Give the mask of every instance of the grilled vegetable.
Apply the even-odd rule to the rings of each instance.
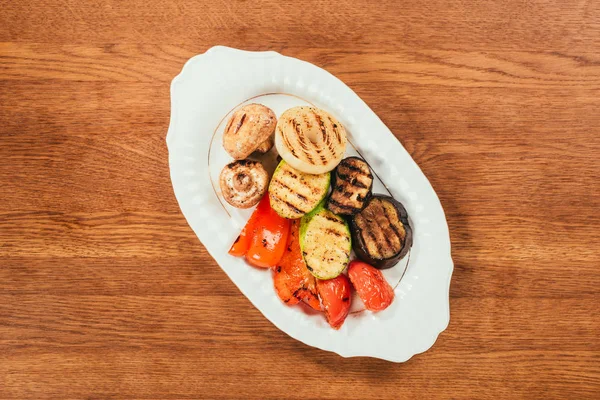
[[[269,268],[276,266],[282,257],[286,248],[290,225],[290,221],[281,217],[271,209],[269,202],[269,197],[265,195],[255,210],[257,217],[249,247],[246,256],[246,260],[251,264],[258,267]]]
[[[348,225],[342,217],[336,215],[324,207],[324,203],[321,203],[311,212],[303,217],[301,221],[300,236],[300,243],[304,259],[308,269],[317,279],[331,279],[337,277],[344,269],[349,261],[351,249],[351,239]]]
[[[235,207],[243,209],[253,207],[261,200],[267,189],[268,181],[269,177],[267,172],[260,162],[248,160],[238,160],[225,166],[221,172],[219,181],[221,190],[224,198],[228,203]]]
[[[342,274],[333,279],[325,280],[317,280],[317,289],[325,310],[326,317],[330,326],[335,329],[339,329],[348,315],[351,304],[351,287],[350,282],[346,276]]]
[[[375,195],[368,200],[364,209],[353,217],[351,221],[351,227],[354,250],[360,259],[380,269],[390,268],[406,255],[412,245],[412,230],[409,224],[407,212],[401,203],[389,196]]]
[[[300,225],[300,220],[292,220],[287,247],[281,260],[273,270],[273,274],[274,286],[280,299],[289,305],[296,304],[300,299],[314,309],[320,311],[321,308],[316,287],[316,281],[314,277],[308,270],[302,256],[299,239]]]
[[[274,112],[269,108],[263,105],[257,104],[248,104],[233,113],[225,128],[223,135],[223,145],[226,151],[230,154],[232,158],[239,160],[247,158],[250,154],[257,150],[261,152],[267,152],[272,146],[273,141],[272,136],[275,130],[277,120]]]
[[[365,161],[357,157],[348,157],[341,161],[333,173],[332,192],[327,202],[327,208],[334,213],[341,215],[354,215],[362,210],[371,194],[373,182],[373,178],[368,165]]]
[[[386,309],[392,302],[394,298],[394,292],[392,288],[383,276],[382,272],[368,264],[358,260],[353,260],[348,267],[348,276],[356,291],[368,310],[375,311],[380,311]]]
[[[230,249],[228,253],[229,254],[236,257],[241,257],[246,255],[250,246],[252,239],[254,235],[257,221],[259,218],[259,208],[257,207],[254,211],[250,218],[233,244]]]
[[[326,195],[329,189],[330,175],[329,173],[314,175],[303,173],[293,168],[288,164],[282,160],[276,169],[271,180],[268,190],[272,208],[282,217],[292,219],[296,219],[301,217],[315,208],[322,200]]]
[[[295,169],[310,174],[320,174],[333,170],[341,161],[345,151],[347,139],[344,127],[333,117],[323,110],[313,107],[301,106],[286,110],[278,120],[275,132],[275,145],[280,156]]]
[[[271,150],[271,149],[274,145],[274,135],[270,135],[267,140],[263,142],[256,148],[255,153],[264,154]]]

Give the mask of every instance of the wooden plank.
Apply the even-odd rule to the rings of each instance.
[[[580,0],[422,2],[346,0],[338,2],[260,2],[134,0],[127,2],[16,0],[0,5],[0,399],[88,398],[193,399],[308,399],[455,398],[600,399],[600,213],[600,2]],[[367,358],[347,359],[309,347],[286,336],[262,316],[223,273],[196,238],[180,212],[170,184],[165,136],[170,114],[169,84],[187,59],[217,44],[256,50],[275,50],[322,66],[346,82],[382,118],[420,166],[438,193],[449,223],[455,269],[450,290],[451,322],[431,350],[399,365]],[[265,291],[271,285],[265,274]]]
[[[422,47],[434,44],[449,48],[465,46],[477,49],[509,48],[514,49],[544,49],[586,51],[600,45],[600,25],[597,18],[600,12],[600,6],[597,2],[580,0],[523,2],[518,0],[507,0],[499,2],[482,2],[474,0],[455,2],[432,0],[426,3],[386,0],[375,2],[364,0],[345,0],[337,2],[316,2],[312,7],[303,2],[280,3],[275,0],[264,1],[259,5],[237,2],[207,1],[203,2],[144,0],[106,4],[90,1],[20,0],[3,5],[0,35],[6,41],[53,43],[148,43],[175,44],[179,43],[220,44],[248,48],[274,48],[280,50],[292,42],[305,47],[335,46],[344,49],[359,43],[368,44],[375,48],[389,48],[401,43],[416,47]]]

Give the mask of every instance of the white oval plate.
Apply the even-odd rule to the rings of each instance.
[[[326,71],[309,63],[272,52],[250,52],[219,46],[190,59],[171,83],[171,118],[167,138],[171,179],[177,200],[187,221],[209,253],[248,299],[277,327],[292,337],[309,345],[347,357],[366,356],[401,362],[430,348],[449,322],[449,286],[453,268],[448,227],[442,207],[430,183],[404,148],[377,116],[348,86]],[[221,168],[231,160],[220,145],[224,123],[230,114],[241,105],[251,102],[262,103],[272,108],[278,116],[286,109],[298,105],[313,104],[330,112],[344,124],[349,134],[348,154],[360,154],[370,165],[379,179],[374,187],[375,192],[390,193],[404,205],[408,212],[413,230],[413,246],[409,255],[395,267],[384,272],[394,287],[396,297],[390,308],[378,313],[363,312],[359,301],[354,302],[353,311],[339,331],[330,328],[321,313],[311,312],[300,306],[289,307],[281,302],[274,291],[270,271],[250,267],[244,260],[228,256],[227,251],[245,223],[251,211],[233,209],[222,200],[217,179]]]

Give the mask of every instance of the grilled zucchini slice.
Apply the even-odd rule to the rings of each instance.
[[[346,267],[349,261],[352,246],[349,226],[343,218],[326,209],[323,202],[314,210],[302,218],[300,229],[300,244],[304,260],[308,269],[316,278],[324,280],[336,278]]]
[[[407,254],[412,245],[412,229],[408,220],[408,214],[402,204],[390,196],[378,195],[373,195],[363,210],[352,218],[351,223],[352,238],[356,255],[362,260],[380,269],[390,268]]]
[[[282,217],[290,219],[295,219],[300,218],[307,213],[313,210],[323,199],[328,194],[330,183],[330,173],[314,175],[301,172],[293,168],[283,160],[277,166],[272,178],[268,189],[271,207]]]
[[[348,157],[341,161],[333,174],[332,191],[327,202],[327,208],[336,214],[350,216],[359,213],[364,207],[371,194],[373,183],[373,176],[367,163],[359,157]]]

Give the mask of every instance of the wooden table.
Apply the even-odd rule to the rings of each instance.
[[[406,398],[542,398],[599,399],[600,390],[600,1],[525,1],[350,1],[283,4],[221,1],[50,1],[12,0],[0,5],[0,399],[84,398],[345,399]],[[451,289],[451,323],[432,349],[402,365],[364,358],[347,359],[300,344],[275,328],[243,297],[203,248],[181,215],[170,185],[165,137],[169,119],[169,84],[187,59],[217,43],[252,50],[272,49],[325,67],[353,88],[395,133],[431,181],[445,209],[450,228],[455,266]]]

